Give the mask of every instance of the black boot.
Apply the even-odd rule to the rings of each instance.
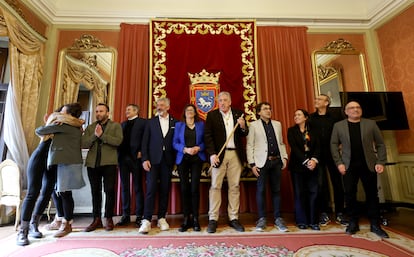
[[[186,231],[191,227],[190,220],[188,216],[184,216],[184,220],[181,226],[178,230],[180,231],[178,232],[184,232]]]
[[[375,233],[378,236],[382,238],[389,238],[389,235],[382,229],[380,225],[379,220],[375,219],[372,219],[371,222],[370,228],[371,232]]]
[[[193,230],[196,231],[201,231],[201,228],[199,222],[198,217],[194,217],[193,220]]]
[[[29,227],[29,231],[28,233],[30,237],[37,238],[42,238],[43,235],[42,234],[38,229],[39,222],[41,217],[40,215],[33,215],[30,222]]]
[[[29,244],[30,243],[28,239],[29,222],[27,221],[21,221],[20,227],[19,231],[17,235],[16,244],[20,246],[24,246]]]

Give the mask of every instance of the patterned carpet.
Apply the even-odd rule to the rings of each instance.
[[[336,257],[367,257],[382,256],[399,257],[414,256],[414,238],[402,234],[387,228],[390,238],[384,240],[369,231],[369,225],[361,226],[361,232],[351,236],[345,234],[342,226],[330,225],[320,231],[300,230],[293,226],[289,227],[290,232],[282,233],[274,228],[268,228],[266,232],[256,232],[253,227],[248,227],[243,234],[226,227],[219,228],[218,233],[210,234],[205,231],[197,232],[192,231],[181,233],[174,229],[162,232],[154,228],[149,235],[139,235],[136,229],[130,228],[119,228],[107,233],[102,229],[88,233],[82,232],[82,228],[78,228],[68,236],[57,240],[52,237],[52,232],[45,231],[45,237],[41,239],[32,239],[30,245],[25,247],[19,247],[15,245],[15,235],[0,241],[0,256],[9,256],[18,257],[22,256],[75,257],[97,256],[110,257],[116,256],[129,257],[141,256],[150,257],[201,256],[264,256],[285,257],[283,256],[306,257],[327,256]]]

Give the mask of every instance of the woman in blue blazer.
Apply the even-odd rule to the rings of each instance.
[[[178,231],[183,232],[187,230],[192,226],[194,231],[199,231],[201,230],[198,219],[199,213],[199,205],[200,199],[199,187],[201,174],[202,164],[206,160],[204,140],[204,123],[200,121],[197,111],[196,106],[192,104],[187,104],[184,109],[182,121],[176,123],[173,141],[173,148],[177,151],[176,162],[179,174],[181,191],[184,220]],[[190,217],[192,214],[192,220]]]

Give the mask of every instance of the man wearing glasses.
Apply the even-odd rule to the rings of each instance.
[[[323,226],[327,225],[330,221],[328,214],[329,212],[334,211],[329,207],[330,197],[330,192],[328,182],[328,171],[332,186],[334,199],[335,215],[336,213],[335,221],[339,224],[347,227],[348,223],[344,216],[344,191],[342,179],[332,158],[330,150],[330,141],[333,127],[335,123],[343,119],[343,116],[330,108],[331,102],[331,98],[327,95],[321,94],[315,98],[315,112],[310,115],[310,127],[318,136],[320,143],[320,155],[318,167],[319,173],[318,207],[320,214],[320,225]]]

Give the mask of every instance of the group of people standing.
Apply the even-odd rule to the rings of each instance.
[[[390,236],[380,227],[380,215],[377,182],[377,174],[383,173],[386,160],[386,148],[380,130],[374,121],[362,117],[362,110],[360,104],[356,101],[350,101],[344,107],[345,118],[341,115],[336,115],[330,109],[330,97],[322,94],[316,97],[315,102],[316,112],[309,114],[306,110],[300,109],[296,110],[294,116],[295,126],[288,128],[288,141],[291,148],[290,158],[288,167],[291,172],[294,190],[296,222],[299,229],[305,229],[309,227],[314,230],[320,230],[320,225],[325,226],[331,221],[328,215],[329,207],[329,180],[332,184],[334,200],[335,218],[336,222],[346,227],[346,233],[355,234],[359,229],[359,220],[361,209],[357,201],[357,185],[360,179],[366,195],[366,214],[370,222],[370,231],[385,239]]]
[[[115,184],[118,166],[121,182],[122,216],[117,226],[128,225],[131,221],[130,175],[132,174],[135,197],[135,220],[139,233],[146,234],[150,231],[157,194],[158,200],[157,224],[161,231],[170,229],[166,219],[173,166],[177,165],[179,175],[184,219],[178,231],[183,232],[191,228],[195,231],[200,231],[199,214],[200,198],[199,187],[203,163],[209,161],[211,168],[211,184],[209,192],[208,233],[215,233],[218,227],[219,211],[222,200],[221,189],[225,177],[228,184],[228,206],[227,211],[229,226],[242,233],[245,229],[238,219],[240,200],[239,186],[243,163],[246,159],[257,179],[256,199],[258,210],[257,231],[264,231],[267,225],[266,212],[266,187],[269,182],[273,208],[273,225],[283,232],[289,231],[280,213],[280,191],[282,170],[288,167],[293,182],[295,215],[297,228],[318,230],[330,221],[328,214],[329,210],[328,171],[334,192],[335,220],[346,227],[346,233],[353,234],[359,230],[358,219],[359,215],[356,197],[357,180],[362,179],[368,205],[367,213],[371,223],[371,231],[382,237],[389,237],[379,224],[379,205],[375,174],[383,172],[386,158],[385,147],[379,130],[375,122],[361,118],[362,110],[358,102],[349,102],[344,109],[347,118],[335,117],[329,110],[330,98],[325,95],[318,96],[315,101],[316,112],[310,115],[306,110],[296,109],[294,116],[294,125],[288,129],[289,157],[283,139],[281,122],[271,119],[272,113],[270,102],[259,103],[256,107],[257,120],[248,127],[241,111],[232,107],[230,93],[223,91],[218,96],[218,109],[208,112],[205,123],[200,120],[195,105],[189,104],[184,107],[181,122],[169,115],[170,103],[169,98],[159,98],[156,103],[157,115],[147,120],[139,117],[139,106],[130,103],[126,108],[127,120],[120,124],[109,119],[109,107],[105,104],[97,104],[95,111],[96,121],[82,131],[81,108],[79,104],[68,104],[50,115],[45,125],[35,130],[43,139],[30,158],[27,171],[28,179],[28,193],[23,203],[21,225],[17,238],[17,245],[29,245],[28,236],[39,238],[43,236],[38,229],[39,220],[52,194],[57,213],[55,219],[44,228],[57,231],[55,237],[66,236],[72,229],[74,203],[71,190],[80,188],[85,185],[82,176],[82,148],[89,149],[85,163],[91,187],[93,222],[84,230],[88,232],[104,226],[106,231],[114,230]],[[105,222],[102,221],[102,188],[105,195]],[[345,205],[350,220],[345,219]],[[242,137],[247,137],[245,150]],[[143,181],[145,176],[146,189],[144,194]]]

